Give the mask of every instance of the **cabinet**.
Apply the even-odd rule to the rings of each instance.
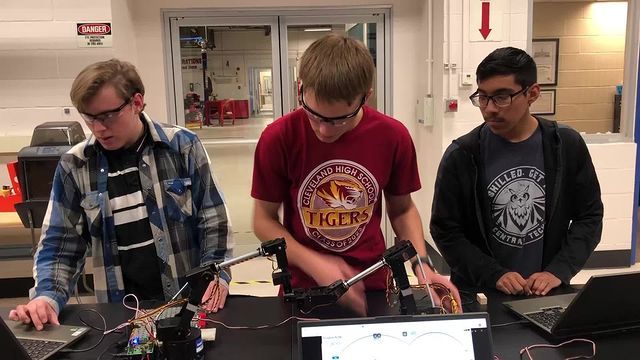
[[[242,118],[244,119],[249,118],[249,101],[247,100],[232,100],[233,102],[233,110],[235,114],[236,118]]]

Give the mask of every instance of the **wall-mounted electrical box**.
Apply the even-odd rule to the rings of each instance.
[[[420,99],[416,103],[416,114],[418,123],[424,126],[433,126],[434,119],[433,103],[433,99],[431,95],[427,95]]]

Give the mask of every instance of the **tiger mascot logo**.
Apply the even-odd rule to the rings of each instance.
[[[354,245],[360,238],[372,216],[374,207],[379,195],[379,187],[376,180],[368,170],[359,164],[345,160],[333,160],[324,163],[315,168],[302,183],[298,193],[298,207],[301,220],[307,235],[324,247],[333,251],[345,251]]]
[[[331,180],[321,185],[318,189],[317,195],[324,200],[327,205],[332,208],[342,208],[350,210],[357,207],[357,201],[363,196],[363,191],[359,185],[356,182],[348,180]]]

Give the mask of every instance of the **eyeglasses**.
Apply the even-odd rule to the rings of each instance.
[[[80,113],[82,117],[88,125],[92,125],[96,122],[100,122],[102,125],[107,126],[117,118],[122,110],[129,104],[130,104],[134,96],[130,96],[122,105],[114,109],[105,111],[95,115],[86,113]]]
[[[511,105],[514,97],[515,97],[529,89],[529,86],[527,86],[518,91],[511,94],[498,94],[490,96],[488,95],[481,95],[477,91],[469,97],[473,105],[477,107],[484,108],[488,106],[490,100],[498,107],[507,107]]]
[[[357,108],[353,112],[349,114],[344,116],[332,117],[326,117],[316,112],[309,107],[304,101],[304,90],[301,85],[300,92],[300,102],[303,108],[306,112],[309,119],[316,122],[322,122],[327,123],[333,126],[341,126],[345,125],[348,121],[356,116],[364,105],[366,100],[366,95],[363,95],[359,104]]]

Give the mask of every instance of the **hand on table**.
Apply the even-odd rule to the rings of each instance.
[[[532,294],[545,296],[551,290],[559,286],[563,282],[550,272],[542,271],[544,272],[533,273],[526,281],[524,292],[530,296]]]
[[[210,282],[208,287],[203,295],[201,302],[202,306],[206,312],[217,312],[223,309],[229,292],[228,285],[225,280],[214,280]]]
[[[507,272],[499,278],[496,284],[496,288],[500,291],[506,294],[511,295],[516,295],[524,293],[527,282],[519,273],[515,272]]]

